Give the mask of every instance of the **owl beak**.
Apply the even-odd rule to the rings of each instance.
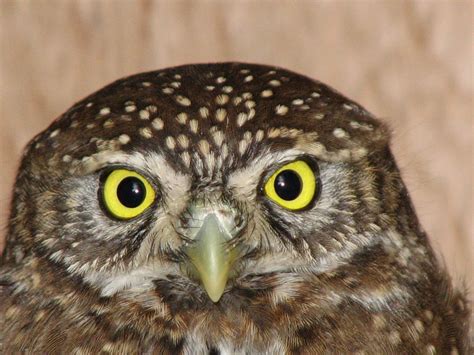
[[[223,293],[233,265],[238,256],[238,250],[234,247],[229,245],[228,241],[233,237],[215,213],[209,213],[204,219],[203,223],[196,235],[192,244],[187,247],[185,251],[194,267],[194,272],[201,281],[203,286],[211,300],[217,304]]]

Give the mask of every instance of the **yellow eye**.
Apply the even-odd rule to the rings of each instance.
[[[309,205],[315,198],[318,186],[316,177],[312,168],[305,161],[299,160],[291,163],[287,164],[275,172],[268,180],[265,184],[264,191],[268,197],[279,205],[289,210],[295,211],[303,209]]]
[[[115,217],[121,219],[130,219],[139,215],[151,205],[155,198],[155,192],[149,182],[142,176],[136,172],[124,169],[118,169],[111,172],[107,177],[104,184],[102,192],[102,196],[104,204],[108,211]]]

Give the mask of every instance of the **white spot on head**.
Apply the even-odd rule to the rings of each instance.
[[[245,106],[249,109],[251,109],[255,107],[256,105],[255,101],[251,100],[249,100],[245,102]]]
[[[123,134],[118,137],[118,139],[119,143],[123,145],[124,145],[130,142],[131,139],[130,138],[127,134]]]
[[[171,136],[167,136],[165,140],[165,143],[166,145],[170,150],[174,150],[176,145],[175,139]]]
[[[173,82],[169,85],[172,86],[174,88],[179,88],[181,85],[181,83],[176,81],[174,82]]]
[[[226,82],[226,78],[221,76],[216,79],[216,83],[221,84],[225,82]]]
[[[345,103],[344,105],[343,103],[343,108],[347,110],[351,110],[354,108],[350,105]]]
[[[190,155],[188,151],[184,151],[184,152],[180,154],[180,156],[182,160],[186,167],[190,167],[191,160]]]
[[[249,75],[244,78],[244,82],[249,82],[253,80],[253,76],[251,75]]]
[[[305,102],[301,99],[294,99],[292,102],[293,105],[298,106],[303,104]]]
[[[325,116],[326,115],[322,113],[318,113],[314,115],[314,118],[318,120],[320,120],[324,118]]]
[[[253,119],[256,113],[255,109],[251,108],[248,113],[248,120],[249,120]]]
[[[129,112],[133,112],[138,108],[134,105],[129,105],[125,106],[125,111],[131,113]]]
[[[220,147],[222,144],[224,140],[224,135],[222,131],[218,130],[219,131],[215,131],[212,135],[214,141],[216,145]]]
[[[156,113],[157,111],[157,107],[154,105],[150,105],[146,107],[146,110],[150,112],[151,113]]]
[[[99,114],[104,116],[110,114],[111,111],[109,107],[104,107],[100,109]]]
[[[237,97],[234,97],[232,101],[233,101],[234,106],[236,106],[240,104],[243,100],[240,96],[235,96]]]
[[[162,91],[163,93],[168,95],[174,93],[174,89],[169,87],[166,87],[162,89]]]
[[[348,133],[344,130],[340,128],[335,128],[333,131],[333,135],[337,138],[346,138],[348,137]]]
[[[183,77],[179,74],[175,74],[174,77],[176,80],[179,80]]]
[[[284,105],[277,105],[275,108],[275,112],[276,114],[281,116],[285,115],[288,111],[288,107]]]
[[[246,74],[250,73],[250,70],[248,69],[241,69],[239,72],[242,74]]]
[[[317,92],[313,92],[312,91],[311,96],[315,98],[320,97],[320,94]]]
[[[436,354],[436,349],[434,345],[430,344],[428,345],[427,345],[425,349],[427,354],[431,354],[432,355]]]
[[[274,80],[269,81],[269,85],[275,87],[277,87],[281,85],[281,82],[278,80],[274,79]]]
[[[200,107],[199,109],[199,113],[202,118],[208,118],[209,116],[209,109],[206,107]]]
[[[90,102],[86,104],[86,106],[87,108],[92,107],[94,103],[92,102]]]
[[[164,126],[164,123],[162,119],[160,118],[155,118],[152,122],[152,127],[156,130],[162,130]]]
[[[189,121],[190,129],[194,134],[198,133],[198,121],[195,119],[193,119]]]
[[[401,340],[399,332],[394,330],[390,332],[388,338],[389,342],[393,345],[395,345],[399,344]]]
[[[150,118],[150,112],[146,110],[141,110],[140,109],[139,114],[140,119],[147,120]]]
[[[198,142],[198,146],[201,153],[206,156],[209,154],[210,150],[210,146],[208,141],[203,139]]]
[[[178,115],[176,117],[177,122],[183,125],[185,125],[187,121],[188,117],[188,115],[184,112],[180,112],[182,113],[178,113]]]
[[[225,105],[229,100],[229,96],[224,94],[220,95],[218,95],[215,100],[216,104],[221,105]]]
[[[264,131],[260,129],[256,132],[255,137],[256,142],[261,142],[263,140],[264,136]]]
[[[177,95],[175,98],[178,104],[182,105],[183,106],[189,106],[191,105],[191,101],[186,97],[181,95]]]
[[[253,98],[253,97],[252,93],[248,92],[243,92],[245,93],[241,93],[243,94],[241,95],[243,99],[248,100]]]
[[[248,115],[246,113],[242,112],[240,112],[237,116],[237,125],[240,127],[244,125],[248,118]]]
[[[273,91],[269,89],[265,90],[261,92],[261,97],[265,98],[270,97],[273,95]]]
[[[68,163],[72,161],[72,157],[69,155],[64,155],[62,158],[62,160],[63,162]]]
[[[239,144],[238,150],[240,155],[243,156],[246,151],[248,146],[248,142],[244,139],[240,141]]]
[[[152,132],[150,128],[149,127],[139,128],[139,134],[145,138],[149,139],[150,138],[152,137]]]
[[[142,84],[141,82],[142,86],[146,87],[150,87],[152,84],[149,82],[142,82]]]
[[[215,117],[219,122],[223,122],[227,116],[227,112],[224,108],[220,108],[216,110]]]
[[[56,137],[60,132],[60,129],[59,128],[55,130],[50,133],[49,137],[52,138]]]
[[[227,93],[231,93],[233,91],[233,87],[229,86],[224,86],[222,89],[223,92]]]
[[[179,134],[181,135],[178,135],[177,140],[179,146],[184,149],[188,148],[189,144],[189,140],[188,137],[183,134]]]
[[[212,91],[216,88],[214,87],[216,86],[209,85],[205,86],[205,89],[208,91]]]
[[[250,131],[246,131],[243,136],[243,139],[247,141],[248,142],[250,142],[252,138],[252,133]]]
[[[95,124],[94,123],[90,123],[86,125],[87,130],[88,129],[91,129],[95,127]]]

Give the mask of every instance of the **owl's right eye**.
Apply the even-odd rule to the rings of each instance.
[[[141,175],[133,171],[125,169],[116,169],[107,176],[104,183],[102,191],[102,196],[103,204],[110,214],[119,219],[127,220],[136,217],[142,213],[152,204],[155,199],[155,191],[149,182]]]

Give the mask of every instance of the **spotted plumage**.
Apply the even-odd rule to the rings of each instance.
[[[389,146],[389,130],[365,109],[321,83],[283,69],[252,64],[226,63],[203,65],[189,65],[131,76],[109,85],[76,104],[28,144],[16,181],[6,245],[0,268],[0,349],[2,353],[184,353],[188,354],[267,353],[392,353],[467,354],[468,305],[436,258],[417,219]],[[108,186],[129,186],[109,179],[122,174],[141,177],[133,184],[138,197],[153,189],[153,201],[135,216],[134,199],[114,210],[108,199]],[[297,161],[307,175],[274,175]],[[304,205],[295,204],[309,182],[313,190],[306,193]],[[270,191],[287,188],[287,183],[298,185],[279,197]]]

